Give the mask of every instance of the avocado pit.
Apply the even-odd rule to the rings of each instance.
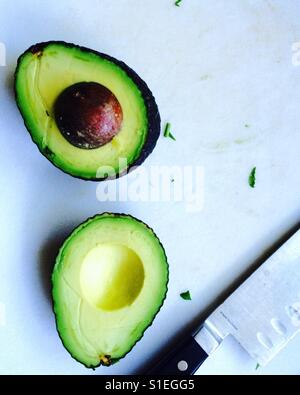
[[[123,119],[123,114],[121,106],[118,100],[112,92],[101,84],[94,82],[81,82],[70,86],[63,91],[58,97],[55,103],[54,109],[55,119],[58,127],[63,136],[73,145],[80,148],[91,149],[97,148],[106,144],[112,140],[117,135],[121,128]]]

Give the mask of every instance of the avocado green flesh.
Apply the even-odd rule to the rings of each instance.
[[[20,59],[16,75],[16,93],[18,105],[34,142],[38,145],[41,152],[57,166],[63,170],[75,176],[90,179],[104,177],[96,175],[99,167],[107,167],[107,171],[118,173],[123,171],[138,158],[146,138],[148,127],[147,111],[143,97],[137,86],[122,68],[110,60],[103,58],[98,54],[81,49],[75,46],[66,46],[61,43],[49,43],[41,52],[34,53],[27,51]],[[54,103],[64,89],[76,83],[83,82],[96,82],[108,88],[116,97],[122,107],[123,115],[123,123],[119,133],[112,141],[101,147],[89,150],[75,147],[66,140],[58,129],[54,117]],[[125,158],[127,162],[119,163],[119,158]]]
[[[65,346],[74,358],[88,367],[95,367],[102,363],[106,365],[105,358],[115,362],[126,354],[142,336],[146,328],[150,325],[161,306],[166,295],[168,278],[168,266],[164,250],[157,237],[146,225],[130,216],[109,214],[103,214],[95,217],[82,224],[70,235],[61,248],[57,258],[52,277],[54,308],[58,331]]]

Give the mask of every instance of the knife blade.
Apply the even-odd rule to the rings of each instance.
[[[214,352],[227,336],[232,335],[237,341],[248,353],[254,359],[262,366],[266,365],[300,330],[300,229],[286,242],[234,291],[220,306],[216,308],[199,327],[195,335],[184,339],[171,353],[166,355],[148,374],[172,374],[185,375],[194,374],[207,357]]]

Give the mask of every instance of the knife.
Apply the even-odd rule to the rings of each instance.
[[[236,340],[260,366],[266,365],[300,330],[300,230],[299,230],[272,255],[215,310],[198,328],[194,333],[181,342],[155,366],[147,374],[155,375],[191,375],[195,373],[208,356],[213,353],[227,336],[232,335]]]

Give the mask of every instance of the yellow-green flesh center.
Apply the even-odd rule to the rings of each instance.
[[[143,265],[140,259],[134,251],[122,245],[106,243],[98,245],[91,250],[89,252],[84,259],[81,267],[80,278],[82,292],[85,298],[91,305],[108,311],[119,309],[127,305],[131,305],[138,295],[143,285],[144,279],[144,272]]]

